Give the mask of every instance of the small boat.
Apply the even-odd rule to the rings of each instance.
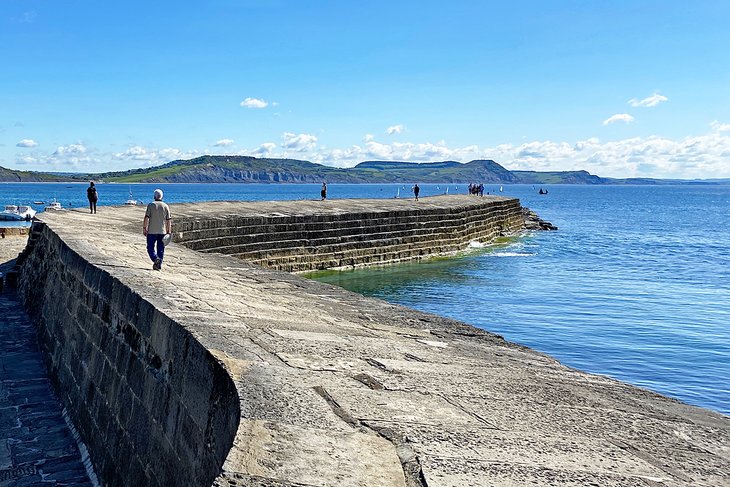
[[[32,207],[24,205],[19,206],[13,205],[6,205],[4,210],[0,214],[0,220],[6,220],[29,221],[35,216],[36,212]]]
[[[132,192],[130,187],[129,193],[129,197],[127,201],[124,204],[128,206],[136,206],[137,204],[137,200],[133,198]]]
[[[46,206],[45,210],[62,210],[63,208],[60,202],[58,202],[54,197],[54,200]]]
[[[43,201],[34,201],[33,204],[40,205],[42,205],[46,203]]]

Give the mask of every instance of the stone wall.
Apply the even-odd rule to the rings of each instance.
[[[368,211],[329,211],[325,205],[321,213],[277,214],[241,216],[235,215],[219,217],[209,216],[205,218],[184,216],[175,220],[176,241],[193,250],[229,254],[264,267],[291,272],[297,272],[321,269],[392,263],[462,250],[472,241],[488,242],[501,235],[510,234],[525,227],[519,200],[495,197],[479,199],[475,197],[467,199],[468,203],[456,206],[432,205],[387,208],[388,200]]]
[[[214,357],[189,332],[99,265],[92,264],[79,252],[71,248],[45,224],[35,222],[28,247],[20,257],[19,293],[36,325],[48,369],[58,395],[88,447],[95,470],[105,485],[210,485],[218,474],[232,443],[240,417],[239,398],[230,376]]]

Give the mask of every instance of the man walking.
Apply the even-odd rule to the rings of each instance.
[[[163,197],[163,191],[157,188],[154,192],[154,201],[148,204],[143,222],[143,233],[147,239],[147,249],[149,256],[153,263],[153,270],[161,270],[162,263],[164,256],[165,244],[163,240],[166,234],[171,234],[171,219],[172,219],[168,205],[162,201]]]

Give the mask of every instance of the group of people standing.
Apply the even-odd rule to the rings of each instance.
[[[172,225],[172,218],[169,206],[163,202],[164,192],[160,189],[154,189],[153,196],[154,201],[148,204],[143,218],[142,233],[146,237],[147,249],[148,254],[153,264],[153,270],[161,270],[165,251],[165,246],[171,241]],[[91,214],[96,214],[97,210],[97,204],[99,197],[97,190],[93,181],[92,181],[87,189],[87,197]]]
[[[470,183],[468,187],[468,193],[472,195],[484,196],[484,186],[482,183],[478,184],[474,183]]]

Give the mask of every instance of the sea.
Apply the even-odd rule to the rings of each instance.
[[[330,271],[309,276],[369,296],[463,321],[555,357],[567,366],[604,375],[730,415],[730,185],[688,184],[684,185],[504,185],[485,186],[485,192],[514,197],[560,228],[553,232],[532,232],[484,246],[474,243],[453,257],[349,271]],[[274,200],[319,199],[320,184],[98,184],[99,206],[123,204],[129,198],[149,203],[157,186],[164,190],[167,203],[224,200]],[[0,183],[0,204],[30,204],[38,210],[55,198],[65,207],[86,207],[85,184],[51,183]],[[381,184],[328,184],[329,199],[412,197],[411,185]],[[421,196],[466,193],[467,184],[421,184]],[[548,190],[548,195],[538,195],[540,188]]]

